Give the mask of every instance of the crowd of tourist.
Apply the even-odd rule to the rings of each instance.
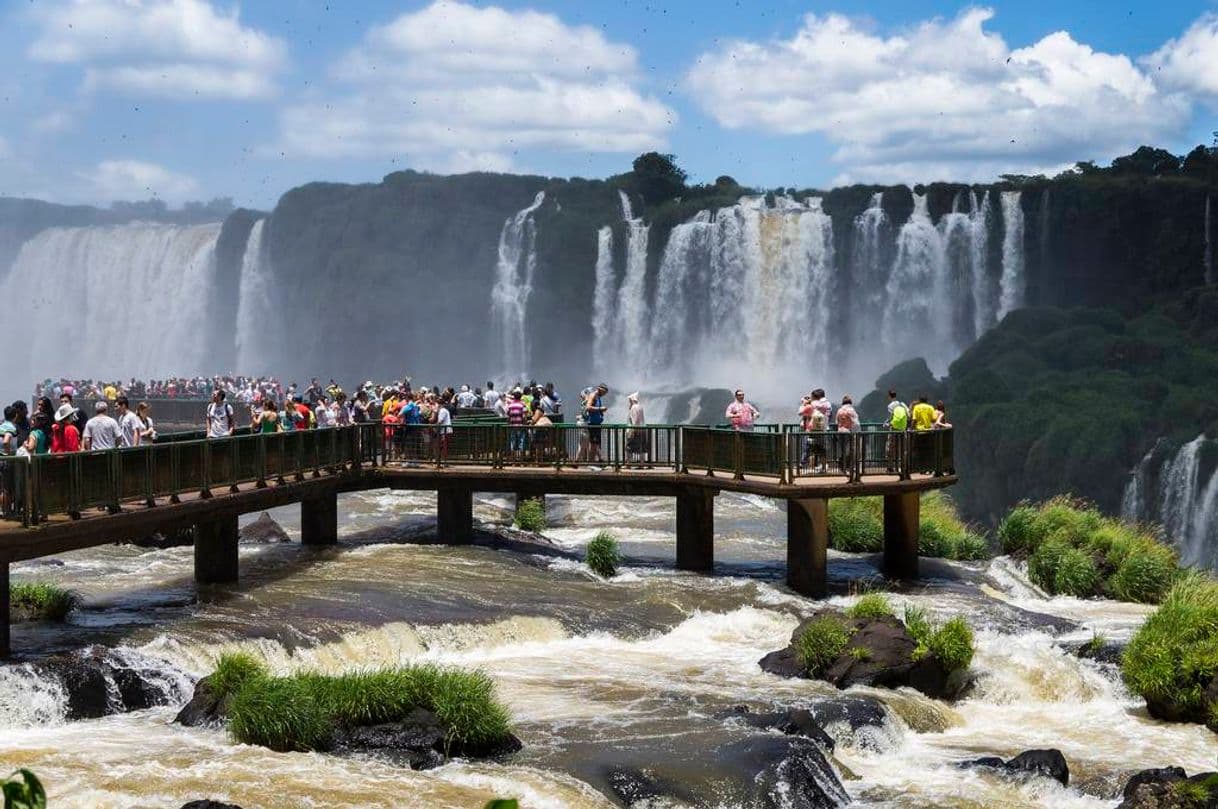
[[[225,375],[216,376],[176,377],[160,380],[139,380],[132,378],[125,382],[121,380],[64,379],[54,380],[49,378],[34,386],[34,400],[44,396],[56,401],[64,392],[78,400],[103,399],[113,402],[123,394],[133,399],[207,399],[216,390],[221,390],[231,397],[252,401],[256,393],[270,392],[281,397],[285,391],[277,378]]]

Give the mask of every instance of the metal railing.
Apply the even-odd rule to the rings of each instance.
[[[501,423],[456,423],[450,427],[369,423],[345,427],[243,435],[219,439],[172,440],[131,448],[0,459],[0,510],[5,518],[32,525],[53,514],[76,516],[89,509],[121,510],[121,504],[141,501],[150,506],[160,499],[178,502],[185,493],[204,498],[219,490],[237,491],[240,484],[266,484],[385,464],[413,467],[479,466],[498,470],[512,467],[629,469],[731,475],[734,479],[765,478],[790,486],[805,478],[838,478],[855,483],[868,476],[910,477],[954,475],[953,430],[895,432],[882,430],[805,432],[787,428],[746,432],[707,426],[556,425],[545,427],[513,426]]]

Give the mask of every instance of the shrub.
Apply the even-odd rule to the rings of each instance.
[[[1091,556],[1076,548],[1069,548],[1059,557],[1054,579],[1053,593],[1081,597],[1094,594],[1099,576]]]
[[[10,609],[18,615],[24,615],[30,620],[63,621],[66,617],[79,603],[79,597],[71,591],[54,584],[43,582],[22,582],[13,584],[10,589]]]
[[[883,546],[882,502],[877,498],[843,498],[830,500],[828,519],[831,548],[845,552],[879,552]]]
[[[249,676],[238,685],[230,711],[230,731],[237,740],[281,751],[327,750],[334,727],[372,725],[400,721],[417,707],[433,711],[446,729],[446,744],[481,746],[502,741],[510,732],[510,718],[506,709],[496,700],[494,682],[482,672],[423,665],[331,676],[307,672],[286,677]]]
[[[796,645],[796,651],[799,661],[813,677],[820,676],[844,650],[851,635],[850,629],[841,619],[833,615],[822,615],[811,620],[800,635]]]
[[[1155,713],[1156,707],[1176,717],[1202,722],[1213,717],[1215,705],[1205,703],[1205,688],[1218,672],[1218,582],[1199,573],[1191,572],[1182,576],[1168,592],[1159,607],[1134,635],[1123,656],[1121,673],[1130,689],[1144,697]]]
[[[1175,550],[1149,541],[1132,547],[1121,562],[1109,582],[1109,588],[1112,594],[1122,600],[1144,603],[1159,603],[1180,573]]]
[[[46,809],[47,804],[45,790],[37,776],[30,769],[21,768],[12,773],[0,786],[3,796],[5,809]]]
[[[523,530],[533,532],[539,532],[545,529],[546,525],[545,507],[542,501],[537,499],[527,499],[517,504],[514,522],[517,527]]]
[[[601,531],[588,544],[586,554],[586,562],[592,571],[605,578],[610,578],[616,575],[617,567],[621,561],[621,556],[616,539],[609,532]]]
[[[969,668],[974,654],[974,639],[972,629],[963,617],[957,616],[950,619],[931,633],[926,643],[927,650],[934,655],[949,673]]]
[[[886,595],[882,593],[866,593],[858,601],[846,610],[846,615],[852,618],[876,619],[893,616],[893,610]]]
[[[956,545],[952,558],[963,561],[977,561],[987,559],[991,556],[990,546],[985,537],[979,534],[968,532],[961,537]]]
[[[229,652],[221,655],[209,680],[210,684],[216,695],[221,697],[237,691],[245,682],[256,677],[264,677],[268,675],[268,671],[264,663],[247,652]]]
[[[1015,555],[1023,555],[1031,552],[1034,544],[1033,537],[1033,529],[1037,512],[1031,504],[1022,504],[1009,511],[999,524],[998,533],[1004,553]]]
[[[1030,580],[1039,587],[1050,593],[1056,593],[1056,573],[1061,557],[1072,548],[1065,538],[1058,536],[1054,536],[1038,544],[1028,561],[1028,575]]]

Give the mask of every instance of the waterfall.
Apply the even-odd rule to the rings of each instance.
[[[212,347],[219,341],[232,341],[232,334],[214,334],[207,321],[207,302],[216,277],[215,246],[222,226],[218,223],[190,226],[135,223],[124,225],[43,229],[23,245],[0,289],[8,307],[0,327],[0,343],[8,347],[10,362],[5,372],[24,384],[38,378],[64,374],[86,378],[163,376],[173,374],[215,373]],[[21,346],[33,346],[31,354],[19,351]]]
[[[989,238],[990,218],[989,213],[991,202],[988,188],[978,203],[975,192],[971,192],[972,210],[970,217],[972,243],[970,255],[974,322],[971,340],[975,340],[994,325],[996,319],[993,304],[994,297],[988,272]]]
[[[882,207],[883,192],[876,192],[871,197],[868,207],[854,218],[851,236],[850,284],[842,289],[849,314],[850,347],[861,351],[873,345],[875,330],[884,314],[886,307],[885,289],[889,279],[890,257],[891,223]]]
[[[1020,191],[1002,191],[1001,198],[1004,226],[1004,233],[1002,247],[1002,272],[1000,284],[1000,297],[997,317],[1000,321],[1006,314],[1023,305],[1025,280],[1024,275],[1024,256],[1023,247],[1024,225]]]
[[[281,326],[281,307],[276,305],[273,274],[263,249],[263,231],[266,219],[259,219],[251,228],[243,257],[239,289],[236,336],[237,367],[244,373],[270,373],[273,369],[265,367],[268,359],[265,345],[258,347],[259,340],[269,340],[273,344],[277,344]]]
[[[886,306],[883,325],[884,343],[901,358],[930,353],[925,358],[932,366],[943,365],[952,358],[943,348],[950,333],[952,315],[950,302],[947,297],[946,252],[942,235],[931,221],[926,196],[914,194],[914,207],[909,220],[902,227],[897,238],[897,255],[886,289]]]
[[[1218,469],[1214,465],[1215,446],[1202,434],[1170,454],[1163,452],[1159,443],[1135,466],[1122,497],[1122,517],[1131,521],[1161,524],[1166,536],[1178,550],[1182,564],[1213,568],[1218,567]]]
[[[596,370],[603,375],[608,370],[605,366],[608,359],[603,353],[612,343],[612,330],[615,317],[615,276],[613,264],[613,235],[611,226],[604,226],[598,230],[598,241],[595,271],[592,330],[594,341],[593,353]]]
[[[671,368],[676,372],[674,381],[690,382],[695,380],[682,376],[681,359],[687,355],[700,336],[696,331],[701,324],[690,322],[689,314],[694,302],[694,294],[702,279],[699,269],[708,266],[712,229],[710,211],[701,211],[690,221],[674,227],[665,246],[658,273],[653,320],[651,326],[649,368],[650,378],[662,378]]]
[[[530,369],[529,343],[526,328],[527,308],[536,267],[536,229],[533,214],[544,203],[545,191],[538,191],[531,205],[505,220],[499,240],[495,283],[491,293],[494,330],[500,341],[504,374],[527,374]]]
[[[1206,285],[1213,285],[1218,279],[1215,278],[1212,241],[1211,196],[1207,193],[1204,217],[1204,248],[1203,261],[1204,277]]]
[[[1130,523],[1148,522],[1152,520],[1147,499],[1147,494],[1150,490],[1150,476],[1159,445],[1157,442],[1139,462],[1132,472],[1122,495],[1121,514],[1122,518]]]
[[[633,218],[630,200],[624,192],[619,191],[623,217],[628,227],[625,274],[618,292],[616,308],[617,326],[615,345],[617,350],[617,360],[627,370],[632,381],[636,379],[648,353],[647,343],[649,307],[645,296],[649,226],[640,218]]]

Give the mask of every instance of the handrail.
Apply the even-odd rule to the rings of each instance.
[[[54,513],[78,517],[90,508],[119,512],[123,503],[138,501],[153,507],[159,498],[178,503],[185,493],[205,498],[252,483],[258,486],[357,471],[363,465],[395,464],[409,467],[481,466],[501,470],[509,467],[568,468],[602,467],[614,470],[661,470],[679,474],[730,474],[734,479],[763,478],[790,486],[805,478],[841,478],[854,484],[871,475],[909,480],[913,475],[940,476],[954,474],[953,430],[910,431],[804,432],[796,430],[748,431],[689,425],[555,424],[549,427],[515,426],[499,423],[455,423],[450,427],[369,422],[348,426],[264,434],[254,433],[216,439],[195,438],[161,441],[139,447],[0,459],[0,516],[33,526]]]

